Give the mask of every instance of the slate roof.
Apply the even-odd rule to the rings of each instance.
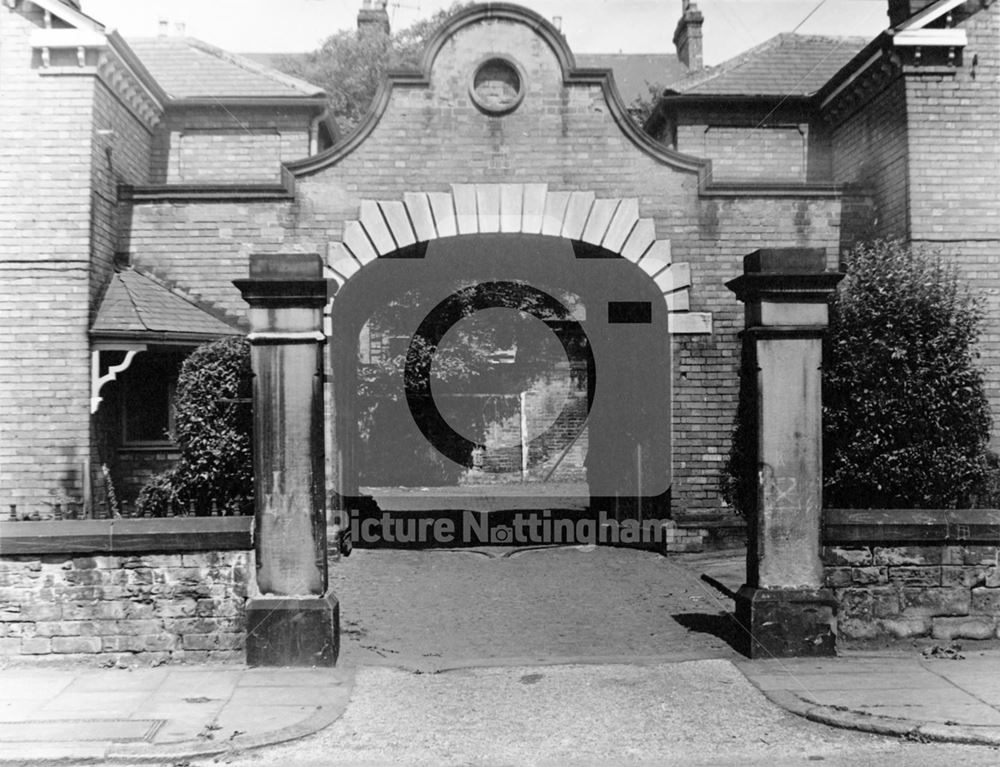
[[[668,90],[685,95],[726,96],[810,96],[818,91],[863,48],[870,42],[868,38],[854,37],[832,37],[786,33],[776,36],[753,48],[721,64],[680,79],[668,85]]]
[[[221,321],[152,278],[134,269],[125,269],[114,274],[104,295],[91,331],[92,336],[109,335],[113,336],[138,335],[149,333],[212,337],[241,334],[241,331]]]
[[[630,104],[637,98],[649,99],[651,95],[649,89],[649,84],[662,87],[684,77],[687,73],[687,69],[674,54],[590,54],[583,53],[575,55],[577,66],[584,68],[605,68],[613,70],[614,78],[619,91],[626,105]]]
[[[167,94],[174,99],[224,97],[307,97],[324,95],[322,88],[285,74],[265,65],[236,54],[229,53],[194,37],[164,37],[128,39],[128,44]]]

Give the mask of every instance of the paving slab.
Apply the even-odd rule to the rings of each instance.
[[[831,659],[775,659],[737,662],[738,666],[767,697],[787,710],[809,719],[834,726],[919,739],[996,746],[1000,741],[1000,652],[993,650],[967,652],[962,660],[926,659],[913,648],[908,652],[900,649],[895,657],[848,652]]]
[[[0,763],[101,760],[177,760],[220,754],[282,742],[314,733],[336,720],[348,703],[353,683],[352,669],[249,669],[237,665],[222,666],[98,669],[67,665],[58,669],[45,669],[36,683],[34,669],[0,669]]]

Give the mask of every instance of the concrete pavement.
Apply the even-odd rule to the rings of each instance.
[[[964,764],[995,764],[1000,743],[1000,650],[971,649],[930,658],[908,644],[886,652],[846,652],[834,659],[748,661],[732,651],[731,602],[700,579],[704,573],[728,589],[740,575],[739,554],[662,558],[650,553],[609,549],[518,552],[496,549],[477,552],[359,552],[336,567],[335,579],[345,597],[342,665],[335,670],[249,669],[237,665],[106,668],[19,665],[0,668],[0,763],[115,761],[119,763],[170,763],[221,755],[230,764],[270,764],[495,763],[524,764],[621,762],[677,764],[781,764],[795,752],[839,764],[889,763],[872,755],[915,751],[908,764],[943,764],[960,752]],[[936,752],[928,742],[980,745]]]
[[[0,670],[0,763],[64,761],[75,764],[90,761],[174,760],[243,750],[279,743],[315,733],[335,721],[345,710],[353,682],[351,669],[249,669],[235,665],[86,668],[76,666],[10,667]]]
[[[0,764],[116,762],[122,764],[215,764],[220,757],[231,767],[271,764],[319,765],[408,764],[800,764],[815,760],[835,764],[996,764],[996,749],[961,745],[945,748],[928,742],[995,745],[1000,741],[1000,713],[987,699],[995,700],[996,655],[985,654],[962,661],[936,661],[926,666],[914,658],[852,657],[822,662],[739,662],[717,659],[670,663],[647,658],[617,663],[564,659],[556,665],[464,667],[424,674],[386,667],[360,667],[352,695],[352,674],[306,670],[248,670],[223,667],[136,669],[3,669],[3,723],[0,727]]]
[[[844,652],[837,658],[819,660],[797,659],[739,661],[735,664],[771,701],[791,712],[820,723],[874,733],[920,740],[1000,746],[1000,651],[994,649],[947,653],[942,657],[929,657],[915,648],[906,653],[882,653]]]

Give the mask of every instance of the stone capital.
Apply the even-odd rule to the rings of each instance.
[[[825,270],[826,260],[825,250],[817,248],[758,249],[744,258],[744,274],[725,284],[746,306],[746,332],[781,329],[785,335],[797,332],[807,336],[812,334],[808,331],[822,331],[828,324],[828,303],[844,274]]]

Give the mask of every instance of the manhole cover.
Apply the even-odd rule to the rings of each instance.
[[[85,741],[108,741],[117,742],[150,741],[165,720],[98,719],[74,720],[38,720],[27,722],[0,722],[0,742],[62,742]]]

